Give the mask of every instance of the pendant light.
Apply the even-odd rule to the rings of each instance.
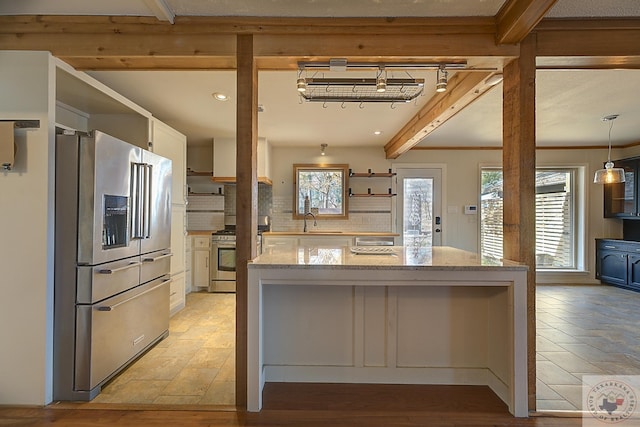
[[[605,165],[604,169],[596,170],[594,178],[594,183],[603,184],[620,183],[625,182],[624,168],[615,168],[613,162],[611,162],[611,132],[613,125],[613,121],[619,116],[616,114],[602,117],[602,121],[609,122],[609,128],[608,160]]]

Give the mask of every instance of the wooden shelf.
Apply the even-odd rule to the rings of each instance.
[[[368,193],[352,193],[352,191],[350,187],[348,191],[348,196],[351,197],[392,197],[398,195],[396,194],[391,192],[390,188],[388,193],[371,193],[370,188]]]
[[[392,170],[390,168],[388,172],[374,172],[370,169],[366,172],[361,173],[355,172],[354,172],[350,169],[349,170],[349,176],[358,178],[359,177],[365,178],[384,177],[392,177],[396,175],[396,173],[390,171]]]
[[[220,177],[214,176],[213,178],[212,176],[212,181],[216,183],[231,184],[236,184],[236,177]],[[263,184],[271,186],[272,184],[272,180],[266,177],[262,177],[258,176],[258,182],[259,184]]]
[[[203,176],[212,177],[214,173],[205,171],[204,172],[196,171],[189,169],[187,169],[186,175],[189,176]]]
[[[373,172],[370,168],[367,172],[361,173],[354,172],[349,168],[349,176],[355,178],[390,178],[396,175],[390,168],[387,172],[383,172],[379,173]],[[387,193],[372,193],[370,187],[367,193],[352,193],[352,189],[349,187],[348,194],[349,197],[392,197],[397,195],[393,193],[390,187]]]
[[[371,194],[365,193],[361,194],[357,193],[352,193],[348,195],[350,196],[348,197],[392,197],[398,195],[394,193],[390,194],[381,193],[383,194]]]

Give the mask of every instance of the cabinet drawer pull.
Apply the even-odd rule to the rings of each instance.
[[[606,245],[602,246],[607,249],[616,249],[616,246]]]

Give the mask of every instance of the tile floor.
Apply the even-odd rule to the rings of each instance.
[[[167,405],[235,405],[235,294],[196,292],[187,295],[186,307],[170,319],[170,335],[106,385],[92,403],[162,404]]]
[[[581,375],[640,375],[640,293],[609,286],[569,285],[538,285],[537,292],[537,411],[573,411],[581,408]]]
[[[586,374],[640,374],[640,293],[607,286],[555,285],[539,285],[537,292],[537,407],[539,411],[560,410],[578,410],[581,400],[581,375]],[[197,292],[187,295],[186,308],[171,318],[169,336],[104,387],[101,393],[92,403],[154,404],[175,405],[235,405],[235,295]]]

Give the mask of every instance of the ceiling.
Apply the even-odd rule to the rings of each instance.
[[[399,17],[494,16],[505,0],[345,0],[112,0],[105,2],[78,0],[64,0],[53,2],[46,0],[0,0],[0,14],[54,14],[155,16],[163,20],[173,19],[171,15],[232,16],[352,17]],[[295,88],[297,73],[293,71],[263,71],[259,72],[258,101],[265,110],[258,115],[258,133],[275,146],[292,146],[328,144],[332,146],[384,146],[435,92],[436,71],[410,70],[411,78],[425,78],[424,94],[407,104],[365,103],[302,103]],[[600,120],[606,115],[619,114],[612,133],[612,144],[619,145],[640,141],[640,102],[636,99],[640,89],[640,70],[597,70],[563,71],[539,70],[537,74],[537,145],[542,146],[578,146],[601,145],[607,141],[608,125]],[[153,113],[158,118],[187,135],[189,144],[207,144],[216,138],[231,138],[235,136],[235,71],[92,71],[88,73]],[[502,136],[502,85],[499,84],[433,132],[417,145],[440,147],[457,146],[500,147]],[[640,2],[636,0],[559,0],[545,17],[640,17]],[[231,96],[227,102],[216,101],[212,96],[217,91]],[[356,77],[375,77],[374,72],[360,71]],[[396,71],[397,77],[407,77],[404,72]]]

